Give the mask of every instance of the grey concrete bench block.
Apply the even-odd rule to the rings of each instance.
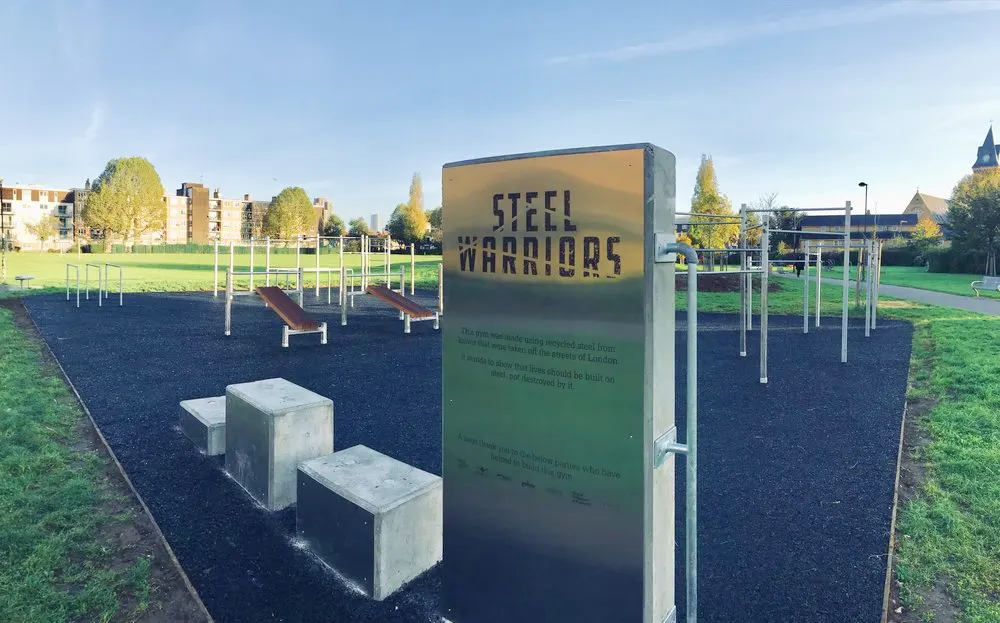
[[[274,378],[255,382],[230,385],[226,387],[226,470],[256,500],[270,510],[280,510],[296,502],[296,467],[300,462],[331,453],[333,449],[333,404],[331,400],[280,378]]]
[[[179,425],[183,433],[204,453],[211,456],[225,454],[226,396],[213,397],[180,401],[181,410],[179,420]]]
[[[315,554],[349,580],[357,583],[370,596],[377,600],[383,600],[408,582],[435,565],[442,557],[442,479],[361,445],[329,455],[303,462],[298,468],[298,501],[296,509],[297,534]]]

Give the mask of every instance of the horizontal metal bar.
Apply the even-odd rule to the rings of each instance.
[[[761,249],[758,247],[748,248],[736,248],[726,249],[718,248],[700,249],[696,248],[695,251],[700,253],[701,252],[744,252],[742,251],[751,252],[761,252]]]
[[[845,211],[849,208],[845,207],[810,208],[794,208],[782,207],[758,209],[751,209],[749,208],[744,211],[748,212],[758,213],[784,211],[793,212],[829,211]]]
[[[827,232],[814,232],[798,230],[768,229],[769,233],[783,233],[801,235],[822,235],[828,237],[846,237],[847,233]]]
[[[708,271],[701,270],[697,274],[703,276],[722,275],[751,274],[755,274],[764,272],[760,269],[754,269],[744,270],[739,270]]]

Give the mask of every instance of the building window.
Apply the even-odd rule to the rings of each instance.
[[[39,206],[43,211],[47,211],[49,208],[50,207],[46,204],[42,204]]]
[[[59,206],[58,210],[58,214],[63,215],[65,215],[67,210],[66,206]]]

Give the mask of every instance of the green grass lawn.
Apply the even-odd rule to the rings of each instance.
[[[81,254],[78,259],[76,253],[58,254],[31,252],[7,253],[7,286],[16,287],[15,276],[27,274],[36,277],[30,284],[31,289],[66,289],[66,263],[79,265],[81,290],[86,282],[86,263],[122,265],[123,287],[126,292],[179,291],[201,291],[213,289],[213,254]],[[441,260],[440,256],[416,256],[417,287],[437,287],[437,265]],[[271,254],[271,267],[276,268],[295,268],[297,256],[293,253]],[[407,284],[412,280],[408,255],[392,255],[391,270],[397,276],[401,267],[405,269]],[[225,270],[229,262],[229,254],[220,252],[219,289],[225,287]],[[339,256],[335,254],[321,254],[320,267],[339,267]],[[250,266],[249,254],[236,254],[234,264],[236,270],[248,270]],[[384,255],[372,254],[369,267],[374,273],[383,271]],[[347,253],[345,262],[348,267],[360,271],[360,255]],[[264,270],[265,258],[262,250],[254,255],[254,270]],[[302,254],[300,261],[303,268],[314,268],[316,256]],[[117,270],[111,268],[110,291],[118,291]],[[244,288],[250,286],[247,276],[236,279],[236,285]],[[91,288],[96,289],[97,270],[90,268]],[[315,284],[315,276],[307,274],[303,278],[306,286]],[[326,288],[329,275],[323,273],[320,284]],[[71,270],[72,289],[75,293],[75,271]],[[333,284],[336,289],[338,276],[333,274]],[[255,279],[255,285],[264,283]]]
[[[930,273],[921,267],[883,266],[882,271],[882,284],[903,286],[966,296],[975,296],[975,292],[970,287],[970,282],[981,279],[982,275],[941,273]],[[842,268],[823,268],[822,273],[823,277],[837,279],[842,278]],[[1000,298],[1000,293],[981,291],[981,296],[996,298]],[[856,268],[852,268],[850,278],[856,277]],[[813,269],[810,274],[815,274]]]
[[[116,493],[104,481],[103,471],[109,461],[104,455],[83,449],[81,423],[84,416],[59,374],[41,363],[41,345],[29,339],[15,326],[11,310],[0,307],[0,428],[0,621],[38,622],[127,620],[141,614],[149,605],[149,560],[141,555],[122,566],[122,556],[108,536],[132,517],[113,510]],[[122,601],[135,605],[123,613]]]

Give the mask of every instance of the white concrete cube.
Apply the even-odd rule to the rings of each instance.
[[[204,453],[211,456],[225,454],[226,396],[213,397],[180,401],[180,408],[179,426],[183,433]]]
[[[297,534],[315,554],[349,580],[358,584],[369,596],[381,601],[440,561],[442,557],[442,479],[361,445],[358,446],[304,462],[298,467],[298,501],[296,509]]]
[[[296,467],[300,462],[331,453],[333,449],[333,404],[331,400],[279,377],[248,383],[229,385],[226,389],[226,470],[256,500],[270,510],[280,510],[296,502]]]

